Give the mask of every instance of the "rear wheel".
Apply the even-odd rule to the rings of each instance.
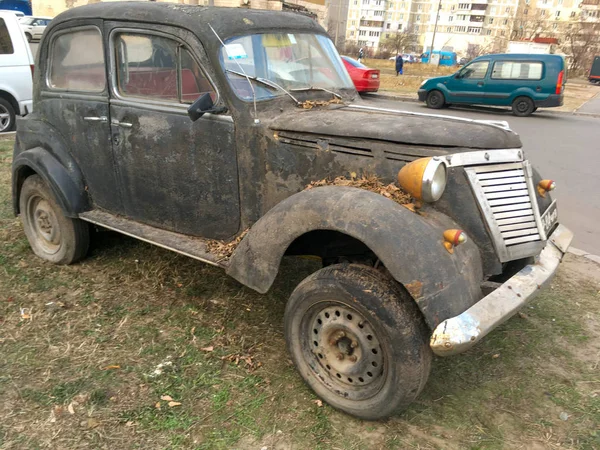
[[[320,270],[307,278],[294,290],[286,306],[285,319],[285,335],[289,351],[300,374],[316,394],[332,406],[357,417],[371,420],[384,418],[409,405],[423,389],[429,375],[431,354],[428,342],[429,332],[417,307],[408,294],[393,280],[372,268],[357,264],[337,264]]]
[[[426,104],[429,108],[436,109],[440,109],[444,107],[445,103],[445,99],[443,93],[437,90],[433,90],[428,93],[426,100]]]
[[[3,98],[0,98],[0,132],[12,131],[14,128],[16,120],[16,113],[11,103],[7,100]]]
[[[20,214],[26,236],[34,253],[43,259],[58,264],[70,264],[81,259],[86,255],[89,245],[89,228],[87,223],[77,219],[72,219],[65,216],[57,203],[53,194],[42,178],[37,175],[32,175],[25,180],[21,189],[20,198]]]
[[[531,115],[535,109],[535,105],[532,99],[528,97],[524,96],[520,96],[515,99],[512,104],[512,111],[515,116],[523,117]]]

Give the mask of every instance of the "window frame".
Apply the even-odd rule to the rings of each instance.
[[[215,92],[215,99],[213,103],[216,105],[221,101],[221,96],[218,87],[193,50],[184,40],[173,34],[149,28],[121,27],[116,27],[110,30],[108,38],[109,55],[111,72],[110,77],[110,93],[112,98],[125,102],[141,105],[165,106],[171,108],[180,108],[187,111],[191,104],[181,102],[181,53],[177,50],[177,101],[163,100],[151,97],[139,97],[120,94],[117,73],[116,36],[121,33],[126,34],[133,34],[149,36],[156,36],[172,40],[179,46],[188,51],[192,59],[198,66],[205,77]]]
[[[482,77],[475,78],[471,77],[465,78],[462,76],[457,79],[462,80],[482,80],[486,79],[490,70],[491,63],[492,61],[488,59],[484,59],[484,60],[473,61],[464,66],[459,72],[460,73],[464,71],[470,66],[480,63],[487,63],[488,65],[484,74]]]
[[[520,60],[508,59],[506,60],[497,60],[493,62],[492,68],[489,76],[491,80],[502,81],[540,81],[544,79],[545,75],[545,63],[541,60]],[[495,67],[497,63],[527,63],[529,64],[534,63],[538,63],[542,65],[542,70],[540,74],[540,78],[498,78],[493,76]]]
[[[106,50],[105,46],[104,35],[99,26],[88,24],[69,28],[69,27],[61,29],[53,33],[47,48],[47,52],[48,56],[44,75],[45,89],[47,89],[51,92],[64,92],[64,93],[97,95],[106,94],[108,87],[108,77],[106,73]],[[55,54],[54,49],[54,44],[59,37],[66,34],[89,30],[92,29],[97,30],[100,34],[102,49],[102,53],[104,64],[104,87],[100,90],[73,90],[53,87],[51,83],[51,78],[54,59]]]

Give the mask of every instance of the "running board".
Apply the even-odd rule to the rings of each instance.
[[[202,238],[189,236],[165,230],[151,226],[105,212],[97,210],[93,210],[79,214],[79,218],[86,221],[140,240],[181,254],[221,268],[228,268],[228,263],[227,259],[211,253],[207,249],[207,240]]]

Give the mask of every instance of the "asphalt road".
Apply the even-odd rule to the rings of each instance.
[[[558,200],[559,219],[576,234],[572,246],[600,256],[600,118],[586,117],[564,114],[553,114],[540,110],[533,115],[525,118],[516,117],[504,110],[479,110],[463,108],[459,109],[452,108],[433,111],[418,103],[366,98],[366,102],[374,106],[406,110],[415,112],[454,115],[473,119],[504,120],[521,136],[526,156],[544,177],[550,178],[556,181],[557,187],[552,196]],[[600,96],[596,96],[594,102],[600,102]]]

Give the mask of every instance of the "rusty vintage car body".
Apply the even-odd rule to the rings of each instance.
[[[526,160],[519,137],[502,122],[480,121],[375,108],[361,102],[326,32],[309,18],[297,14],[150,3],[101,3],[68,10],[53,21],[40,43],[35,75],[34,112],[19,121],[13,166],[14,212],[20,215],[33,250],[44,259],[65,265],[85,257],[89,240],[88,223],[96,224],[221,267],[239,282],[262,293],[270,289],[284,255],[317,255],[326,266],[300,284],[286,305],[285,328],[289,349],[301,375],[317,394],[339,409],[367,419],[382,418],[409,404],[420,393],[428,377],[431,354],[450,355],[468,349],[530,299],[551,279],[573,235],[557,221],[556,205],[548,193],[555,185],[541,177]],[[412,205],[401,205],[378,193],[349,186],[325,186],[304,190],[312,181],[341,176],[360,177],[369,173],[388,183],[396,180],[413,198]],[[236,239],[239,244],[229,259],[211,250],[211,242]]]

